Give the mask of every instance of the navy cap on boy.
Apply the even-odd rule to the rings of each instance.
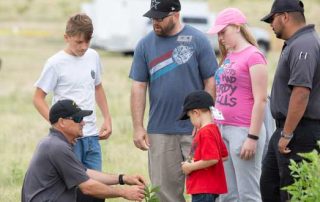
[[[195,91],[191,93],[188,95],[187,96],[184,101],[183,110],[182,114],[179,116],[179,120],[185,120],[189,118],[189,117],[187,114],[188,111],[194,109],[199,109],[208,108],[208,110],[211,106],[215,106],[214,105],[213,99],[209,93],[203,90],[198,90],[200,91]]]

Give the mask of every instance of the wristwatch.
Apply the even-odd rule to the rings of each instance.
[[[125,183],[123,178],[124,174],[120,174],[118,177],[118,180],[120,185],[124,185]]]
[[[290,140],[293,138],[294,134],[293,133],[289,134],[285,134],[282,129],[281,133],[281,137],[285,139]]]

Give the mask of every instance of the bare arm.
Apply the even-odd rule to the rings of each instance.
[[[259,135],[264,118],[265,104],[266,106],[267,98],[267,94],[268,76],[267,69],[266,65],[259,64],[251,67],[250,70],[251,83],[254,100],[253,108],[252,111],[250,128],[249,129],[249,133],[255,135]]]
[[[250,72],[252,91],[254,99],[254,102],[251,117],[251,121],[249,129],[249,134],[257,136],[259,135],[263,121],[266,102],[267,100],[267,86],[268,76],[267,69],[266,65],[260,64],[251,67]],[[252,140],[254,139],[247,138],[243,144],[241,149],[240,156],[241,158],[246,160],[250,159],[254,156],[256,152],[257,140]]]
[[[97,171],[91,169],[87,169],[87,171],[86,172],[91,179],[95,180],[107,185],[114,185],[119,184],[119,175],[108,174]],[[132,176],[128,175],[123,175],[123,179],[125,184],[132,185],[140,185],[144,186],[146,183],[145,179],[141,176],[137,175]]]
[[[283,130],[283,133],[286,135],[292,134],[294,130],[295,130],[299,122],[303,116],[307,107],[308,101],[309,101],[310,89],[305,87],[294,86],[292,90],[292,91],[289,103],[288,111],[285,123]],[[290,149],[286,147],[289,143],[291,141],[283,138],[280,138],[279,143],[279,151],[282,153],[290,153]]]
[[[133,137],[134,143],[136,147],[142,150],[147,150],[149,147],[149,143],[147,133],[144,127],[143,123],[144,115],[146,104],[146,98],[147,84],[148,83],[144,82],[133,81],[132,83],[131,94],[131,98],[130,102],[131,106],[131,112],[134,131],[134,135]]]
[[[37,87],[34,94],[33,99],[33,103],[35,107],[41,115],[42,116],[49,122],[49,109],[48,105],[45,100],[46,95],[47,95],[42,89]]]
[[[210,77],[202,82],[204,82],[204,90],[210,94],[213,98],[214,100],[215,98],[215,89],[216,91],[215,86],[215,81],[213,76],[211,77]]]
[[[92,179],[90,179],[78,185],[80,189],[84,194],[89,195],[102,199],[107,198],[111,198],[122,197],[129,200],[136,200],[140,201],[143,200],[144,196],[144,186],[133,186],[122,188],[109,186]]]
[[[194,162],[189,162],[187,161],[182,163],[182,168],[183,172],[187,175],[196,170],[203,169],[214,165],[219,162],[217,161],[219,160],[212,159],[214,160],[201,160]]]
[[[108,105],[107,101],[102,84],[100,84],[95,87],[95,96],[97,104],[99,107],[101,112],[104,119],[103,123],[99,132],[99,138],[102,139],[108,139],[112,132],[112,128],[111,117],[109,113]]]

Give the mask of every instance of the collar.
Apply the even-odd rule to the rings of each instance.
[[[315,25],[313,24],[309,24],[311,25],[307,25],[303,27],[294,33],[289,39],[284,42],[286,44],[284,45],[289,45],[296,39],[300,36],[304,34],[309,33],[315,31]]]
[[[66,143],[71,145],[68,141],[66,137],[65,137],[63,133],[56,129],[52,127],[52,128],[49,129],[50,133],[49,131],[49,136],[54,136],[65,142],[66,142]]]

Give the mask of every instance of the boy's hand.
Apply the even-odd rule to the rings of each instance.
[[[107,118],[102,125],[100,130],[99,133],[99,139],[101,140],[108,139],[110,136],[112,132],[112,127],[111,120],[107,120]]]
[[[194,162],[190,162],[186,161],[181,163],[182,165],[182,167],[181,167],[184,174],[186,175],[190,174],[193,170],[192,169],[192,163]]]

